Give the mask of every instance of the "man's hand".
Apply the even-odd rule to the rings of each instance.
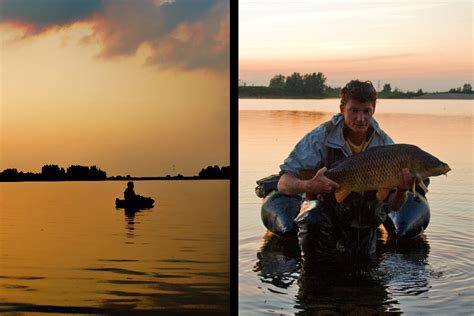
[[[421,181],[421,177],[412,175],[408,168],[403,168],[400,174],[399,179],[399,184],[395,192],[390,195],[388,201],[390,206],[392,210],[399,210],[403,206],[407,199],[407,190],[414,190],[415,185],[419,184]]]
[[[414,188],[414,186],[420,183],[421,181],[421,177],[417,176],[416,177],[411,174],[408,168],[403,168],[400,174],[399,179],[399,184],[397,188],[397,190],[402,191],[407,191]]]
[[[326,177],[324,174],[328,168],[324,167],[317,171],[316,175],[312,179],[305,181],[305,187],[304,192],[307,193],[317,194],[325,192],[327,193],[338,189],[339,185],[335,182]]]
[[[291,174],[287,173],[283,174],[280,179],[278,183],[278,191],[284,194],[295,195],[301,193],[317,194],[325,192],[330,192],[335,189],[339,188],[339,185],[325,176],[324,174],[328,168],[324,167],[319,169],[314,177],[308,180],[303,180]]]

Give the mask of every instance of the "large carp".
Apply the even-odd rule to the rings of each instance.
[[[387,196],[390,190],[399,185],[401,170],[407,167],[412,175],[423,178],[445,174],[451,170],[449,166],[432,155],[422,150],[418,146],[407,144],[393,144],[373,147],[363,152],[352,155],[345,159],[335,164],[335,166],[325,172],[325,176],[330,179],[339,184],[339,188],[335,193],[337,202],[340,203],[352,192],[360,192],[377,190],[377,199],[384,200]],[[300,170],[300,178],[305,179],[309,179],[315,175],[316,171]]]

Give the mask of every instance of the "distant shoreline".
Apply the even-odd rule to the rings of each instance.
[[[460,93],[427,93],[427,94],[413,98],[416,99],[441,99],[460,100],[473,100],[474,98],[474,94]]]
[[[474,94],[456,93],[428,93],[423,95],[409,98],[405,97],[395,97],[385,98],[381,97],[377,99],[431,99],[436,100],[436,99],[440,100],[444,99],[449,100],[474,100]],[[337,97],[316,97],[294,96],[245,96],[243,97],[239,96],[239,99],[316,99],[314,100],[323,99],[337,99]]]
[[[0,183],[17,182],[94,182],[117,181],[139,181],[162,180],[168,181],[187,180],[231,180],[228,178],[211,178],[189,177],[177,178],[155,177],[144,177],[142,178],[134,178],[112,179],[113,178],[107,179],[101,179],[93,180],[95,179],[73,180],[43,180],[45,179],[37,180],[0,180]]]
[[[230,166],[220,167],[216,165],[203,168],[198,175],[190,176],[185,176],[181,174],[176,175],[137,177],[129,175],[107,176],[106,172],[94,166],[90,167],[87,166],[73,165],[66,169],[62,168],[57,165],[44,165],[40,173],[35,173],[29,172],[25,173],[14,168],[6,169],[0,173],[0,182],[55,182],[78,181],[122,181],[163,180],[209,180],[230,179]]]

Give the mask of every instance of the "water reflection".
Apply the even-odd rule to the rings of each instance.
[[[226,314],[228,309],[229,291],[228,281],[229,273],[212,271],[206,272],[193,270],[189,265],[209,266],[223,262],[211,261],[181,260],[171,259],[163,259],[153,262],[154,267],[149,271],[142,271],[138,269],[130,269],[113,267],[88,268],[84,270],[104,273],[99,282],[113,286],[105,291],[106,296],[100,299],[100,305],[105,313],[111,312],[128,315],[141,314],[148,314],[153,315],[157,313],[191,315]],[[114,266],[118,266],[123,260],[100,260]],[[194,276],[205,276],[208,280],[200,281]],[[162,264],[173,264],[173,267],[163,267]],[[125,260],[129,262],[133,260]]]
[[[383,274],[385,279],[389,282],[389,289],[392,294],[403,295],[419,295],[426,292],[430,289],[429,280],[441,277],[441,273],[433,271],[428,268],[428,258],[430,251],[430,247],[425,234],[417,238],[401,241],[381,239],[379,248],[380,247],[382,251],[381,255],[382,259],[378,267],[379,273]]]
[[[135,237],[135,225],[136,221],[135,217],[137,213],[142,213],[142,211],[150,211],[150,209],[146,209],[128,208],[124,208],[124,213],[126,225],[125,227],[126,229],[126,234],[127,238],[131,238]],[[122,210],[119,208],[117,208],[117,210]]]
[[[148,196],[157,196],[160,191],[160,205],[150,210],[129,211],[123,209],[115,210],[111,204],[122,187],[122,182],[104,182],[30,183],[0,183],[0,248],[0,313],[104,314],[181,314],[194,315],[227,314],[229,304],[229,274],[228,225],[221,225],[228,222],[228,199],[229,181],[153,181],[143,182],[141,191]],[[180,207],[193,203],[193,208]]]
[[[257,262],[254,269],[263,284],[270,284],[286,293],[290,287],[297,286],[295,308],[299,310],[298,314],[341,314],[374,315],[389,312],[400,312],[398,302],[392,297],[397,296],[415,296],[426,292],[430,289],[429,280],[439,276],[429,270],[427,264],[430,248],[425,235],[404,242],[389,240],[385,232],[380,231],[377,256],[373,261],[362,266],[349,262],[345,264],[333,264],[329,265],[305,262],[300,255],[296,237],[284,239],[268,233],[264,236],[263,244],[257,255]],[[278,294],[282,294],[268,287],[269,291]]]
[[[254,269],[263,283],[269,283],[279,288],[286,289],[294,283],[297,279],[297,275],[300,265],[300,260],[301,258],[296,236],[293,236],[289,238],[281,238],[269,232],[268,231],[264,237],[264,241],[260,251],[257,254],[258,260]]]
[[[201,315],[226,314],[228,310],[228,287],[223,283],[186,283],[182,284],[175,282],[165,282],[157,280],[140,283],[146,286],[143,291],[108,291],[106,294],[112,298],[102,300],[102,305],[104,309],[129,314],[142,314],[147,312],[151,315],[158,313],[170,314],[191,315]],[[140,307],[142,301],[146,301],[148,306],[145,310]]]
[[[125,209],[124,212],[125,217],[126,225],[127,232],[126,235],[128,238],[132,238],[134,237],[135,223],[135,214],[141,211],[140,210],[126,209]]]

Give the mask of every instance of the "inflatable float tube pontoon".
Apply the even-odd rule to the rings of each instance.
[[[257,181],[257,186],[255,190],[257,195],[264,198],[261,209],[261,218],[264,225],[269,231],[279,236],[284,237],[296,233],[296,224],[293,222],[299,213],[303,200],[301,196],[290,196],[282,194],[277,191],[278,175],[273,175]],[[383,224],[390,237],[398,239],[407,239],[416,237],[423,233],[430,221],[430,208],[427,199],[422,193],[422,189],[417,189],[414,196],[412,192],[408,192],[408,197],[406,202],[400,210],[396,212],[392,211],[387,214],[387,218]]]
[[[142,209],[152,208],[154,203],[154,199],[147,197],[142,197],[138,199],[133,201],[122,200],[118,198],[117,197],[115,202],[116,208],[135,209],[135,210]]]

